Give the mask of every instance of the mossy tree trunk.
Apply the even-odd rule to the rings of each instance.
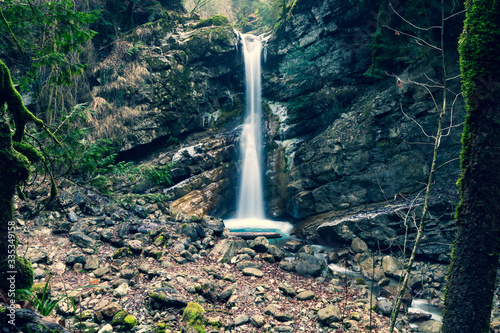
[[[15,225],[13,213],[13,200],[17,186],[29,179],[30,169],[30,161],[41,160],[41,155],[33,148],[23,141],[26,123],[32,121],[39,125],[43,126],[43,122],[38,119],[24,106],[21,96],[14,88],[9,71],[4,63],[0,60],[0,193],[0,288],[6,291],[10,291],[14,285],[16,289],[30,287],[33,282],[33,270],[30,263],[25,259],[18,256],[16,252],[17,246],[17,238],[15,234]],[[11,130],[13,126],[15,130],[13,134]]]
[[[467,0],[466,5],[467,15],[459,46],[464,95],[467,101],[467,116],[463,134],[461,163],[462,173],[459,183],[461,196],[461,201],[457,208],[457,223],[458,229],[454,246],[445,299],[445,309],[442,332],[447,333],[465,332],[472,333],[485,333],[490,331],[490,317],[497,273],[500,249],[500,174],[499,170],[500,158],[500,61],[500,0]]]

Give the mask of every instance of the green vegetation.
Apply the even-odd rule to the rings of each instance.
[[[184,310],[182,318],[183,323],[192,328],[199,333],[205,333],[206,331],[204,324],[203,315],[205,311],[203,307],[196,303],[189,303]]]
[[[37,293],[34,293],[33,290],[27,289],[18,289],[17,292],[23,297],[31,302],[34,308],[40,312],[44,316],[49,316],[55,308],[59,302],[67,297],[62,296],[56,299],[50,299],[49,296],[50,293],[49,286],[50,279],[53,275],[49,275],[45,283],[42,293],[41,297],[38,297]]]
[[[204,27],[215,26],[223,26],[229,24],[229,20],[225,16],[221,15],[216,15],[216,16],[203,20],[200,21],[195,27],[196,29]]]

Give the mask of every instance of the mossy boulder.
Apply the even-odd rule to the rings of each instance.
[[[216,16],[202,20],[195,26],[196,29],[204,27],[215,26],[222,26],[230,24],[228,18],[222,15],[216,15]]]
[[[137,320],[134,316],[130,315],[126,316],[124,319],[125,328],[126,327],[130,329],[136,326],[137,324]]]
[[[6,290],[10,290],[11,285],[11,281],[13,281],[15,285],[15,289],[29,289],[33,284],[34,279],[34,275],[33,268],[29,260],[25,258],[17,257],[15,259],[15,269],[11,269],[9,266],[8,261],[3,261],[0,265],[0,289]],[[11,274],[10,271],[15,271],[16,273]],[[13,279],[7,280],[12,277],[14,277]]]
[[[130,315],[129,314],[127,311],[123,310],[115,314],[115,315],[111,321],[111,325],[116,326],[125,324],[125,318]]]
[[[196,332],[203,333],[207,332],[204,326],[204,318],[203,320],[205,310],[202,306],[196,303],[189,303],[184,310],[182,320],[184,325],[188,327],[193,328]]]
[[[235,50],[236,40],[236,36],[231,26],[225,25],[227,26],[215,26],[208,28],[196,30],[189,40],[188,39],[184,45],[184,50],[187,54],[190,62],[196,61],[205,58],[213,57],[214,55],[218,55]]]
[[[123,247],[118,249],[113,253],[113,258],[115,259],[124,258],[122,257],[132,256],[133,254],[131,250],[127,247]]]

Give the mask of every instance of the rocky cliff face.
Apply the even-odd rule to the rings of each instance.
[[[113,51],[94,72],[98,85],[93,89],[94,101],[92,106],[97,112],[93,119],[97,136],[111,139],[119,147],[121,159],[140,158],[152,165],[173,164],[171,174],[174,185],[169,188],[140,188],[135,184],[124,185],[133,192],[138,193],[163,191],[172,202],[171,207],[173,211],[183,211],[187,214],[201,216],[208,214],[223,215],[232,209],[236,174],[233,158],[235,154],[233,141],[234,134],[228,133],[241,123],[240,116],[243,110],[243,83],[242,59],[238,51],[238,36],[223,17],[204,20],[191,16],[180,16],[175,13],[170,13],[162,19],[139,26],[131,33],[116,41]]]
[[[428,178],[442,90],[429,80],[442,81],[439,54],[434,54],[432,59],[421,57],[407,66],[405,70],[378,80],[369,80],[362,74],[368,70],[371,60],[370,27],[377,22],[372,16],[374,8],[353,6],[346,1],[320,0],[316,1],[297,1],[284,28],[270,41],[265,93],[274,112],[267,123],[275,123],[273,132],[269,132],[268,163],[271,169],[268,184],[276,190],[286,187],[277,204],[275,196],[271,202],[270,208],[275,215],[288,214],[300,221],[296,234],[320,243],[332,245],[351,241],[358,236],[373,246],[403,246],[408,231],[410,240],[415,229],[413,221],[408,229],[408,216],[420,217],[414,208],[421,206],[422,193]],[[453,210],[458,198],[454,184],[458,176],[461,130],[459,126],[446,130],[439,149],[438,168],[432,192],[431,214],[427,239],[419,252],[435,259],[446,260],[453,238]],[[461,124],[464,114],[462,101],[451,93],[453,110],[447,112],[446,127]],[[448,74],[458,75],[456,51],[450,50],[447,56]],[[459,81],[451,81],[450,91],[460,92]],[[272,169],[272,165],[286,165],[286,175],[276,169]],[[422,85],[431,83],[431,88]]]

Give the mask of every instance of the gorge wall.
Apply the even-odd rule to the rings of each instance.
[[[402,247],[408,236],[410,247],[421,208],[424,188],[429,175],[434,139],[443,92],[435,82],[442,82],[442,70],[439,51],[430,54],[413,45],[404,66],[390,68],[384,78],[370,79],[370,64],[374,62],[374,42],[371,36],[378,19],[391,11],[389,7],[356,2],[327,0],[323,1],[297,1],[281,31],[270,41],[265,94],[270,101],[271,109],[267,127],[276,129],[270,133],[268,155],[269,168],[274,171],[269,180],[270,192],[279,193],[270,200],[270,209],[274,215],[288,214],[300,221],[296,231],[297,235],[327,245],[347,243],[358,236],[377,248]],[[432,187],[430,217],[426,227],[426,236],[419,252],[431,258],[447,261],[454,235],[453,216],[458,197],[455,183],[458,176],[461,130],[464,113],[459,80],[449,80],[448,106],[445,124],[445,135],[440,144],[435,181]],[[448,77],[456,77],[459,72],[455,42],[460,29],[452,25],[446,32],[446,62]],[[410,15],[403,5],[399,9],[401,15]]]

